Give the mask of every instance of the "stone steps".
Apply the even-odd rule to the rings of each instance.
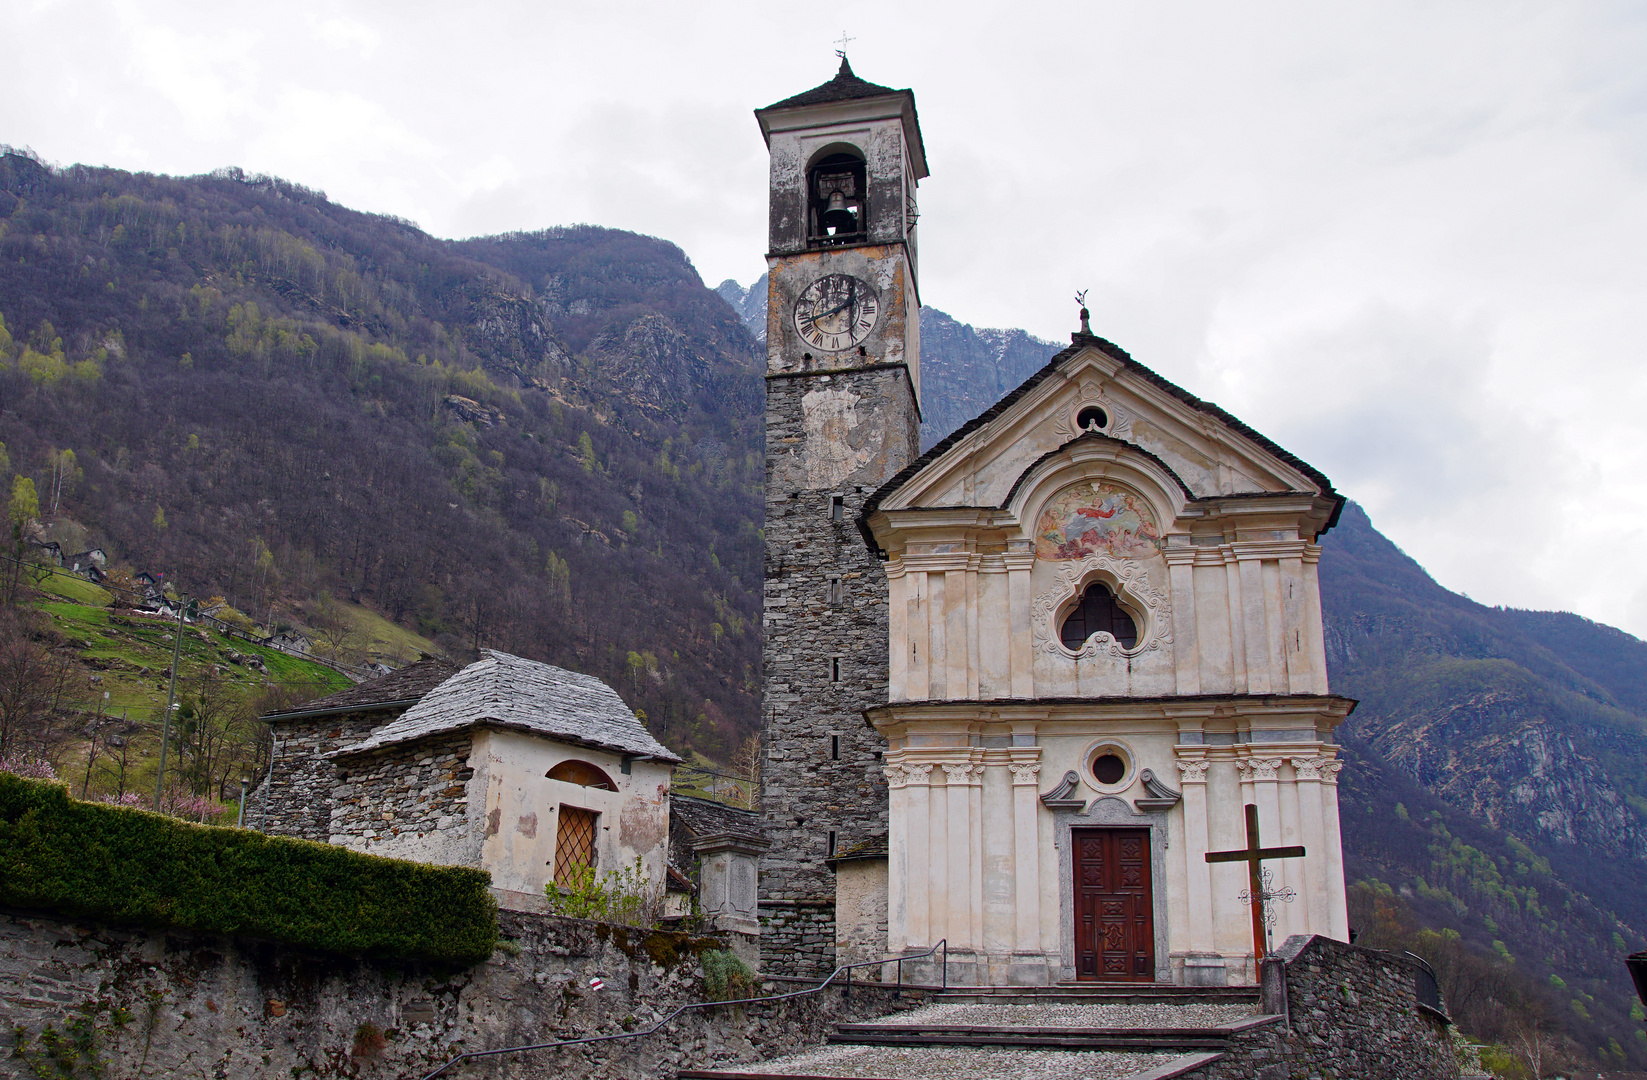
[[[951,1045],[978,1046],[1009,1046],[1022,1048],[1099,1049],[1151,1051],[1189,1049],[1225,1049],[1230,1032],[1220,1029],[1194,1028],[1096,1028],[996,1027],[965,1025],[942,1027],[928,1025],[901,1028],[889,1025],[843,1025],[827,1038],[830,1043],[861,1045],[901,1046]]]
[[[1087,983],[1032,987],[1005,986],[953,987],[935,994],[933,1001],[951,1003],[1067,1003],[1071,1004],[1126,1003],[1181,1003],[1185,1002],[1256,1005],[1260,1000],[1260,989],[1255,986],[1192,987],[1169,984],[1149,984]]]
[[[826,1047],[760,1064],[721,1070],[681,1071],[682,1080],[921,1080],[961,1077],[1064,1080],[1072,1074],[1102,1080],[1163,1080],[1194,1075],[1231,1049],[1231,1039],[1243,1032],[1277,1022],[1280,1017],[1256,1015],[1257,988],[1193,988],[1136,986],[984,987],[937,995],[929,1006],[880,1021],[838,1023]]]

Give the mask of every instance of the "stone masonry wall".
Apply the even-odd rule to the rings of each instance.
[[[338,780],[330,795],[332,806],[329,835],[322,838],[361,851],[412,858],[411,842],[444,833],[449,839],[447,858],[435,860],[479,865],[479,836],[473,845],[466,844],[469,782],[475,772],[469,762],[473,738],[467,731],[390,746],[363,756],[339,760]],[[449,857],[451,850],[470,847],[474,849],[467,859],[455,860]]]
[[[764,901],[759,905],[761,970],[762,974],[801,977],[820,977],[832,971],[837,963],[835,907],[832,901]]]
[[[698,955],[717,941],[507,911],[499,916],[505,944],[487,961],[466,970],[301,955],[277,946],[189,934],[119,930],[14,912],[0,914],[0,1078],[35,1078],[34,1070],[12,1054],[16,1024],[34,1048],[47,1023],[60,1031],[78,1018],[90,1031],[107,1080],[170,1076],[235,1080],[271,1077],[358,1077],[364,1080],[414,1080],[459,1052],[633,1030],[649,1026],[680,1004],[707,999]],[[447,1074],[455,1080],[555,1076],[559,1080],[660,1080],[686,1068],[710,1068],[775,1056],[821,1043],[834,1022],[874,1018],[925,1003],[917,992],[896,1001],[889,992],[854,985],[850,999],[834,989],[786,1003],[693,1011],[656,1036],[581,1048],[502,1056],[461,1065]]]
[[[324,842],[329,839],[332,791],[337,779],[336,767],[322,755],[364,739],[375,728],[389,722],[403,710],[378,710],[277,722],[272,725],[274,741],[272,771],[248,797],[247,826],[272,834],[298,837]]]
[[[1298,935],[1288,939],[1275,955],[1284,963],[1266,966],[1265,1012],[1281,1012],[1280,993],[1286,994],[1287,1020],[1251,1030],[1233,1038],[1231,1053],[1192,1075],[1202,1080],[1456,1080],[1460,1074],[1446,1022],[1418,1005],[1414,981],[1417,965],[1397,955],[1345,944],[1322,937]]]
[[[887,588],[882,561],[866,544],[855,523],[867,497],[909,459],[868,463],[835,489],[802,490],[797,480],[786,484],[777,460],[807,440],[801,398],[820,385],[819,377],[770,377],[767,381],[768,486],[765,510],[766,549],[763,662],[765,733],[762,808],[769,851],[762,865],[762,895],[771,899],[813,900],[833,898],[834,882],[826,863],[832,831],[840,847],[886,831],[888,790],[881,769],[882,740],[864,721],[862,711],[887,702]],[[829,386],[850,389],[861,397],[860,410],[884,412],[886,423],[904,425],[911,457],[918,433],[906,374],[900,367],[833,375]],[[832,517],[832,495],[844,498],[839,520]]]

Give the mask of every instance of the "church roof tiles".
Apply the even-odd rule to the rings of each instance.
[[[675,762],[680,760],[650,735],[616,692],[599,678],[493,650],[484,650],[484,658],[460,670],[429,691],[416,705],[360,743],[336,752],[332,756],[350,756],[384,747],[477,726],[506,728],[587,746]]]

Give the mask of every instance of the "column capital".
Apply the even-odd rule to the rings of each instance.
[[[1321,767],[1332,759],[1322,757],[1310,756],[1296,756],[1288,759],[1295,771],[1297,779],[1301,781],[1321,781]]]
[[[1014,787],[1025,786],[1035,787],[1038,783],[1038,775],[1041,767],[1039,763],[1024,763],[1014,762],[1009,765],[1012,774]]]
[[[1206,774],[1211,762],[1204,758],[1178,758],[1175,763],[1180,773],[1181,782],[1187,784],[1206,784]]]
[[[1241,782],[1273,782],[1278,780],[1277,772],[1285,760],[1281,758],[1237,758],[1235,762]]]

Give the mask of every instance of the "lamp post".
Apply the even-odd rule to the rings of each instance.
[[[240,790],[239,803],[239,812],[237,820],[237,827],[244,827],[246,790],[250,778],[243,775],[239,779]]]

